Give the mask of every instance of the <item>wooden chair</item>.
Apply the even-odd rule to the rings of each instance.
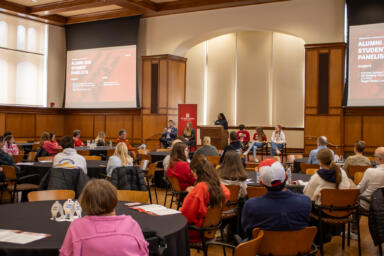
[[[38,160],[39,162],[46,161],[53,161],[54,157],[52,156],[42,156],[44,157],[39,157]]]
[[[32,145],[32,151],[36,151],[37,153],[38,148],[39,150],[40,144],[39,142]]]
[[[108,149],[107,152],[107,156],[108,158],[114,155],[115,149]]]
[[[367,169],[371,167],[372,166],[356,166],[352,165],[347,168],[349,169],[344,171],[346,171],[348,176],[353,179],[356,172],[360,172],[364,173],[366,170]]]
[[[35,161],[36,156],[37,152],[33,151],[32,151],[28,153],[27,160],[28,161],[32,162]]]
[[[146,154],[139,154],[139,157],[138,158],[140,162],[139,163],[141,166],[141,162],[144,160],[148,160],[148,163],[151,163],[151,156]]]
[[[257,168],[259,164],[260,163],[251,162],[247,162],[246,164],[246,168],[253,168],[255,171],[255,168]]]
[[[152,203],[151,187],[154,187],[156,202],[158,205],[158,198],[157,193],[156,186],[153,182],[153,180],[155,175],[156,169],[157,171],[158,162],[153,162],[155,163],[150,164],[148,168],[148,172],[145,176],[147,180],[147,184],[149,195],[150,203]]]
[[[220,160],[220,156],[207,156],[207,160],[214,166],[217,166],[215,165],[219,164]]]
[[[314,175],[318,170],[319,169],[313,168],[307,168],[306,170],[306,174],[309,175]]]
[[[355,215],[355,219],[359,219],[359,210],[358,197],[360,193],[360,189],[322,189],[321,192],[321,197],[322,205],[314,205],[314,210],[317,210],[317,214],[311,214],[312,217],[319,220],[318,226],[320,235],[320,249],[321,255],[324,255],[322,237],[323,239],[322,228],[322,222],[329,224],[340,225],[340,224],[344,225],[342,237],[342,248],[344,251],[345,245],[345,225],[348,224],[348,247],[350,244],[350,225],[353,220],[352,215]],[[360,236],[360,231],[359,224],[357,224],[358,242],[358,246],[359,256],[361,255]],[[322,216],[322,214],[326,214],[326,216]]]
[[[85,156],[89,156],[90,155],[90,151],[88,150],[77,150],[77,153],[80,155]]]
[[[33,174],[20,177],[17,177],[15,169],[13,166],[10,166],[2,165],[3,172],[5,177],[5,180],[7,184],[7,189],[11,194],[11,202],[14,202],[15,197],[16,193],[26,191],[31,191],[36,190],[40,187],[38,185],[26,183],[21,183],[26,179],[34,177],[39,176],[38,174]]]
[[[148,153],[149,152],[145,149],[138,149],[138,154],[141,155],[147,155]]]
[[[36,191],[30,192],[28,194],[28,201],[31,202],[41,201],[58,200],[66,200],[70,198],[73,199],[75,198],[75,192],[72,190],[44,190],[40,191]]]
[[[170,148],[160,148],[156,149],[156,152],[168,152],[172,149]]]
[[[15,155],[11,156],[13,157],[14,164],[18,163],[23,161],[24,155],[25,154],[18,154],[20,155]]]
[[[300,168],[302,173],[306,174],[306,170],[310,168],[315,169],[319,170],[318,169],[321,167],[318,165],[314,164],[300,163]]]
[[[358,185],[361,181],[364,175],[364,172],[356,172],[354,173],[354,177],[353,179],[355,184]]]
[[[248,198],[260,197],[266,194],[267,193],[267,189],[265,187],[249,186],[248,185],[247,190]]]
[[[313,242],[317,232],[317,227],[307,227],[301,230],[291,231],[264,231],[264,235],[261,242],[257,255],[264,255],[285,256],[308,255],[316,255],[317,250],[315,245],[313,247]],[[254,238],[259,236],[258,228],[254,228],[252,232]]]
[[[126,201],[137,202],[145,204],[148,203],[149,196],[147,192],[145,191],[126,190],[118,190],[117,192],[118,200],[121,201]]]
[[[82,156],[86,159],[84,160],[90,160],[101,161],[102,159],[102,157],[101,156],[91,155],[93,156],[87,155]]]
[[[170,192],[172,193],[170,207],[168,208],[172,208],[173,200],[174,197],[176,197],[177,203],[177,210],[178,210],[184,198],[187,194],[189,192],[183,191],[181,190],[178,179],[175,177],[166,176],[168,177],[168,180],[171,186],[172,191]],[[167,191],[166,191],[165,195],[164,206],[166,203]]]

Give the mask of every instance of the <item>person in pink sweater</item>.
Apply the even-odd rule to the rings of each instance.
[[[67,231],[64,241],[60,250],[60,256],[76,256],[97,255],[110,256],[114,255],[125,256],[132,255],[143,256],[149,254],[148,248],[148,244],[144,237],[141,229],[137,222],[130,216],[124,215],[117,216],[115,211],[118,201],[116,188],[108,181],[103,179],[92,179],[86,184],[81,195],[79,201],[83,211],[87,216],[74,220]]]
[[[18,155],[19,153],[19,149],[15,142],[13,135],[8,135],[4,138],[4,142],[5,142],[3,147],[2,150],[10,155]]]

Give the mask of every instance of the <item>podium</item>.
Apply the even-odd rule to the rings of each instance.
[[[228,142],[228,132],[220,125],[207,125],[205,126],[200,126],[200,137],[202,141],[205,136],[209,136],[211,139],[211,145],[215,146],[218,149],[223,149],[227,146]]]

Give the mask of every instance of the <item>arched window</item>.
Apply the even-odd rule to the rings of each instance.
[[[35,28],[28,28],[28,51],[35,51],[38,49],[36,49],[37,44],[36,40],[37,42],[36,32]]]
[[[8,32],[8,24],[4,21],[0,21],[0,46],[5,47],[7,46]]]
[[[26,38],[26,30],[24,26],[20,25],[18,25],[17,30],[17,49],[24,50],[25,50]]]
[[[8,64],[4,59],[0,59],[0,93],[0,102],[1,104],[5,104],[8,103]]]
[[[36,65],[26,61],[17,64],[16,75],[16,104],[36,105],[37,101],[37,88],[38,80],[37,69]]]

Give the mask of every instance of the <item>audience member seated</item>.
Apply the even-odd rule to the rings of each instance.
[[[125,129],[121,129],[120,131],[119,129],[118,135],[118,139],[117,137],[116,144],[117,144],[121,142],[125,143],[128,149],[129,150],[133,150],[133,148],[129,142],[127,138],[127,134]]]
[[[318,151],[322,149],[327,148],[327,143],[328,145],[327,139],[325,136],[321,136],[317,138],[317,148],[312,150],[309,155],[308,162],[310,164],[319,164],[317,157],[317,155]],[[334,159],[334,154],[333,150],[329,149],[332,154],[332,162]]]
[[[186,125],[185,130],[184,128],[183,133],[182,135],[184,139],[184,143],[185,143],[190,147],[192,147],[196,145],[196,132],[194,128],[193,130],[192,122],[188,122]]]
[[[250,135],[248,131],[246,130],[245,129],[245,125],[241,124],[240,126],[239,124],[239,130],[237,132],[237,139],[242,143],[244,148],[247,146],[250,140]]]
[[[207,156],[219,156],[219,154],[216,148],[216,147],[211,145],[211,138],[208,136],[203,137],[202,146],[198,148],[195,152],[195,155],[201,154]]]
[[[310,197],[312,201],[319,205],[321,204],[321,189],[347,189],[351,188],[353,182],[350,180],[344,170],[343,170],[336,165],[333,160],[333,153],[330,149],[326,148],[322,148],[317,151],[316,157],[320,165],[320,169],[313,175],[311,177],[308,183],[304,188],[304,194]]]
[[[43,132],[41,135],[40,143],[40,147],[45,150],[48,154],[48,155],[53,156],[57,154],[58,150],[62,148],[56,141],[55,138],[55,134],[53,133]]]
[[[216,125],[220,125],[224,127],[225,130],[228,130],[228,123],[224,114],[223,113],[219,113],[217,118],[218,118],[215,122],[214,124]]]
[[[356,141],[354,148],[355,155],[351,156],[348,157],[345,161],[343,168],[346,172],[349,177],[353,179],[354,177],[351,176],[349,172],[349,167],[352,166],[369,166],[372,164],[371,163],[370,159],[364,156],[363,154],[365,147],[365,142],[363,141]]]
[[[226,152],[231,151],[236,151],[240,156],[242,152],[242,146],[241,142],[237,139],[237,133],[234,131],[233,130],[230,134],[230,144],[225,147],[222,155],[220,161],[220,163],[222,163],[225,156]]]
[[[240,156],[237,152],[233,151],[228,151],[225,156],[222,164],[218,170],[221,181],[224,185],[240,185],[239,198],[245,198],[247,194],[247,184],[246,179],[248,178],[248,174],[244,169]]]
[[[93,179],[87,183],[79,199],[80,205],[86,216],[75,220],[71,223],[68,229],[60,251],[60,256],[102,255],[106,256],[111,255],[148,255],[148,243],[145,239],[141,229],[139,225],[131,216],[123,215],[116,216],[116,208],[118,201],[116,188],[108,181],[101,179]]]
[[[229,199],[230,193],[228,189],[222,184],[220,182],[217,172],[214,168],[211,163],[209,163],[204,155],[198,155],[191,161],[191,168],[197,177],[197,183],[193,189],[188,194],[184,200],[182,207],[181,212],[187,219],[188,223],[195,226],[200,227],[202,226],[204,219],[206,215],[208,206],[212,207],[221,206]],[[200,235],[199,231],[189,230],[189,238],[190,242],[200,242]]]
[[[164,147],[164,148],[168,148],[174,139],[175,140],[177,137],[177,128],[174,127],[174,123],[173,120],[169,120],[168,123],[168,127],[164,129],[164,131],[161,136],[160,141]]]
[[[264,230],[285,231],[297,230],[307,227],[309,222],[311,210],[311,201],[307,196],[300,194],[291,192],[285,188],[287,176],[281,163],[273,159],[266,159],[259,164],[259,168],[261,183],[266,187],[268,191],[264,196],[252,198],[247,200],[243,208],[242,215],[242,226],[249,240],[252,238],[252,230],[256,227]]]
[[[7,137],[9,135],[13,135],[11,131],[7,131],[3,134],[3,138],[4,140],[6,136]]]
[[[96,146],[106,146],[105,133],[103,131],[99,131],[97,137],[95,139]]]
[[[257,149],[259,148],[263,148],[267,140],[267,138],[264,132],[262,127],[258,127],[257,129],[256,127],[256,131],[253,137],[254,142],[251,145],[244,154],[246,156],[249,154],[250,150],[253,150],[253,155],[255,163],[256,162],[258,162],[257,155]]]
[[[83,147],[85,146],[83,142],[81,141],[80,137],[81,133],[80,135],[80,130],[74,130],[73,133],[74,146],[77,147]]]
[[[280,151],[283,147],[286,142],[286,138],[281,126],[282,125],[276,125],[271,137],[271,156],[280,155],[281,153]]]
[[[86,175],[87,173],[87,166],[86,161],[84,157],[78,154],[74,148],[74,139],[68,136],[64,136],[62,140],[61,141],[61,145],[63,149],[63,152],[59,153],[54,157],[53,162],[53,167],[64,168],[72,168],[70,169],[78,168],[82,170]]]
[[[187,161],[189,152],[186,144],[179,142],[174,145],[172,149],[170,159],[170,163],[166,172],[168,176],[172,177],[176,177],[179,182],[180,187],[182,191],[190,191],[193,187],[196,181],[196,177],[192,173],[190,169],[189,164]]]
[[[372,194],[379,188],[384,187],[384,147],[380,147],[375,150],[375,155],[376,168],[369,168],[365,171],[362,179],[358,186],[360,190],[362,196],[370,200]],[[361,208],[365,211],[369,211],[369,205],[365,200],[360,200],[360,204]]]
[[[15,142],[13,135],[7,135],[4,139],[4,145],[2,146],[2,150],[10,155],[18,155],[19,153],[19,149]]]
[[[0,150],[0,166],[2,165],[6,165],[15,166],[14,164],[13,157],[2,150]],[[3,148],[4,142],[5,144],[4,138],[3,136],[0,136],[0,148]]]
[[[168,154],[163,160],[163,164],[164,170],[167,170],[170,162],[170,154]],[[182,142],[180,139],[177,139],[173,141],[171,145],[171,150],[172,150],[174,145],[177,143]]]
[[[125,143],[121,142],[119,143],[118,143],[115,149],[114,155],[109,158],[108,160],[107,167],[106,172],[107,170],[107,176],[111,177],[112,172],[115,168],[119,167],[128,166],[133,166],[133,159],[129,156],[128,151],[128,149]]]

